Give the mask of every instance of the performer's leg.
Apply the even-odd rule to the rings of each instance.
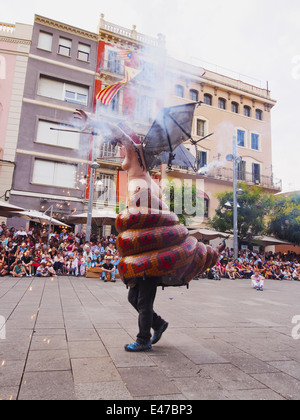
[[[139,332],[137,336],[137,342],[144,345],[148,344],[150,340],[151,336],[151,327],[155,330],[159,330],[166,323],[160,316],[155,313],[153,309],[154,301],[156,296],[157,288],[157,278],[147,278],[146,280],[142,279],[138,279],[136,286],[129,291],[128,300],[137,311],[139,314],[138,324],[139,326]]]

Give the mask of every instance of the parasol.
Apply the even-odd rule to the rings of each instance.
[[[98,226],[109,225],[114,225],[116,219],[118,215],[113,210],[99,209],[93,209],[92,214],[92,221],[98,225]],[[86,224],[87,222],[88,214],[87,212],[79,214],[75,214],[71,216],[69,216],[68,221],[69,223],[76,224]]]
[[[18,206],[13,205],[4,201],[0,201],[0,216],[3,217],[13,217],[16,215],[12,212],[23,211],[24,209]]]
[[[24,219],[30,219],[31,221],[43,224],[43,223],[52,221],[50,222],[52,223],[50,224],[63,226],[70,227],[63,222],[49,216],[41,212],[34,210],[25,210],[27,211],[16,212],[15,211],[14,216],[20,217]]]

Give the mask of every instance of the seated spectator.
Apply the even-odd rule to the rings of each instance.
[[[252,288],[256,289],[257,290],[263,291],[264,285],[264,277],[260,274],[260,270],[257,268],[255,268],[254,273],[251,277],[251,284]]]
[[[59,252],[54,258],[54,263],[53,267],[57,274],[61,274],[63,273],[64,261],[63,253],[61,252]]]
[[[31,276],[32,274],[31,270],[32,266],[32,257],[29,250],[26,250],[23,255],[21,259],[24,267],[26,271],[26,276]]]
[[[45,262],[42,262],[38,268],[37,267],[36,273],[36,277],[49,277],[50,275],[50,271],[49,273],[48,267],[47,267]]]
[[[297,267],[296,267],[292,274],[292,280],[296,280],[300,281],[300,266],[299,266]]]
[[[107,282],[108,280],[108,275],[109,273],[111,283],[112,282],[115,282],[115,268],[110,259],[106,257],[104,261],[104,263],[102,267],[102,272],[101,277],[104,282]]]
[[[0,277],[3,277],[7,275],[8,273],[8,266],[6,262],[6,259],[4,258],[0,258]]]
[[[14,265],[13,270],[9,273],[14,277],[24,277],[22,276],[26,275],[26,271],[22,264],[22,261],[18,259]]]
[[[231,260],[229,260],[228,264],[226,266],[225,273],[227,278],[232,279],[230,280],[235,280],[236,276],[236,270],[234,266],[233,265],[233,261]]]

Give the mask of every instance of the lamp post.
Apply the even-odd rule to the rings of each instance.
[[[238,257],[238,249],[239,251],[238,242],[238,206],[237,195],[241,195],[244,193],[241,189],[237,190],[237,182],[238,168],[238,164],[242,161],[241,157],[237,156],[237,137],[233,135],[233,154],[227,155],[226,158],[227,161],[233,161],[233,220],[234,242],[234,258],[237,259]]]

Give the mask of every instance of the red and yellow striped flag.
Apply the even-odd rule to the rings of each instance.
[[[101,101],[103,105],[109,105],[112,100],[121,88],[127,83],[134,79],[140,72],[140,70],[128,67],[125,67],[125,79],[114,84],[106,87],[99,92],[96,97],[96,99]]]

